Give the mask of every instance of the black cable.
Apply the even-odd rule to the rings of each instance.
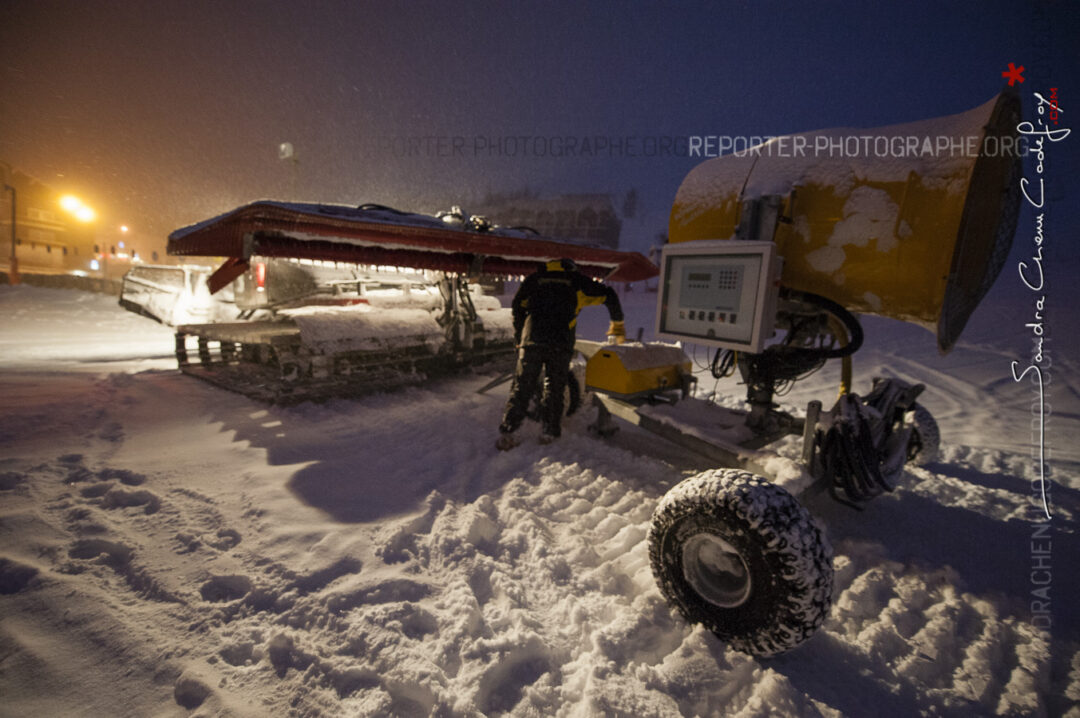
[[[737,363],[737,353],[729,349],[717,349],[709,366],[709,370],[714,378],[719,379],[728,377],[734,373]]]
[[[693,349],[691,359],[695,367],[704,371],[709,369],[708,365],[701,362],[698,357],[698,347],[697,343],[692,345]]]
[[[820,309],[834,316],[844,324],[849,333],[849,341],[842,347],[828,349],[822,348],[800,348],[784,347],[789,351],[810,352],[818,354],[822,359],[839,358],[852,355],[861,347],[864,340],[864,334],[858,319],[843,306],[825,297],[807,292],[788,289],[781,289],[781,297],[788,300],[804,302]]]
[[[403,216],[407,216],[412,213],[402,211],[391,207],[375,203],[366,203],[358,206],[357,209],[363,211],[384,211]]]

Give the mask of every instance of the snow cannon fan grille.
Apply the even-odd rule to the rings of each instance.
[[[1019,154],[997,152],[980,154],[975,163],[964,208],[937,333],[939,349],[944,353],[953,347],[970,317],[1002,270],[1010,252],[1017,224],[1021,201],[1020,183],[1021,165]],[[1020,118],[1020,102],[1016,94],[1002,94],[995,106],[986,130],[986,138],[994,138],[997,147],[1004,147],[1003,139],[1016,136]],[[992,145],[984,139],[984,148]],[[993,242],[985,241],[992,236]]]

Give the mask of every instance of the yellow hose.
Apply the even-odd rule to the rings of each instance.
[[[838,394],[838,398],[843,396],[850,391],[852,379],[852,368],[853,364],[851,355],[845,355],[842,359],[840,384]],[[837,318],[830,314],[828,318],[829,327],[832,332],[842,342],[842,346],[847,346],[850,342],[850,336],[845,325]]]

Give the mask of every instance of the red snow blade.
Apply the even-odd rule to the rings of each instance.
[[[629,282],[645,280],[658,274],[657,268],[642,254],[588,246],[541,238],[523,230],[499,228],[483,232],[464,229],[432,216],[399,212],[388,208],[370,206],[355,208],[346,206],[258,201],[198,224],[174,231],[169,237],[167,250],[170,255],[228,257],[233,267],[253,256],[319,260],[421,269],[467,274],[523,275],[535,271],[540,263],[564,257],[573,258],[583,273],[611,281]]]
[[[245,272],[247,271],[250,266],[248,262],[242,259],[234,257],[229,257],[207,280],[208,287],[211,294],[214,294],[225,287]]]

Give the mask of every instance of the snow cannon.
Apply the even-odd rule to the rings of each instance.
[[[940,435],[932,415],[916,401],[925,386],[877,378],[862,397],[852,391],[852,357],[864,340],[857,313],[872,313],[922,325],[936,332],[939,351],[948,352],[1000,271],[1010,249],[1019,207],[1019,100],[1008,91],[973,110],[948,117],[867,130],[827,130],[775,138],[762,145],[704,162],[689,173],[676,194],[661,262],[655,330],[657,337],[714,349],[705,371],[717,380],[738,375],[749,408],[734,408],[715,391],[681,398],[656,381],[649,391],[622,377],[645,380],[665,375],[654,363],[643,373],[615,350],[583,351],[607,378],[590,382],[599,414],[589,430],[606,438],[617,432],[616,418],[655,433],[716,466],[675,486],[657,503],[648,537],[651,567],[663,596],[687,621],[704,625],[733,648],[761,657],[779,654],[807,641],[828,616],[833,590],[832,552],[824,530],[796,497],[821,492],[856,510],[870,510],[870,500],[897,487],[907,465],[935,461]],[[840,394],[828,412],[814,399],[801,416],[783,410],[774,399],[833,359],[842,361]],[[801,434],[800,445],[780,440]]]
[[[760,240],[773,242],[783,260],[781,286],[827,297],[852,312],[870,313],[915,323],[935,331],[940,352],[950,351],[973,311],[999,273],[1010,250],[1020,204],[1019,183],[1021,146],[1016,128],[1020,121],[1020,102],[1015,93],[1006,91],[983,105],[956,115],[872,129],[831,129],[774,138],[764,144],[704,162],[690,172],[679,187],[670,216],[669,241],[674,244],[704,240]]]

